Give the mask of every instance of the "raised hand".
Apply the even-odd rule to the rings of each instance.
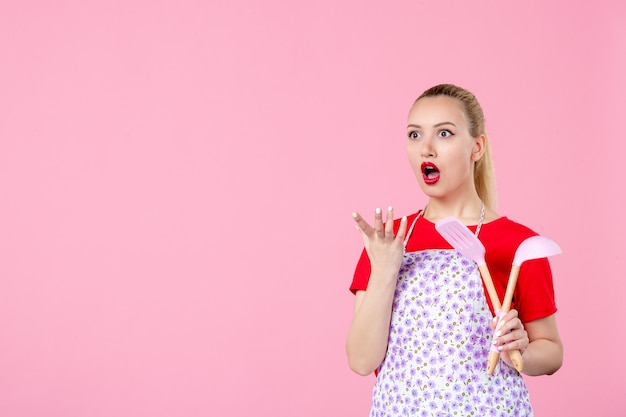
[[[371,264],[371,278],[381,277],[385,277],[389,279],[396,279],[401,265],[404,253],[404,238],[407,227],[407,221],[406,217],[402,217],[397,234],[394,234],[393,225],[393,209],[390,205],[387,212],[386,223],[383,225],[382,212],[378,207],[375,212],[374,227],[370,226],[358,213],[353,213],[353,217],[357,224],[357,229],[361,232],[366,250]]]

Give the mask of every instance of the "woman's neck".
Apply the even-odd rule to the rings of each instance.
[[[475,225],[480,217],[482,208],[482,202],[477,195],[474,198],[453,201],[436,198],[430,198],[423,214],[424,218],[434,223],[448,217],[456,217],[462,222],[467,225]]]

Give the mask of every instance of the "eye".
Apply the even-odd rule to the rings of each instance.
[[[421,136],[420,135],[417,131],[412,131],[408,132],[408,138],[411,139],[417,139]]]
[[[439,132],[439,136],[443,138],[448,138],[452,136],[453,136],[453,134],[450,130],[444,129]]]

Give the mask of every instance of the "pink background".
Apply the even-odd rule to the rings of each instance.
[[[626,9],[623,2],[397,1],[388,2],[322,1],[29,1],[1,1],[0,21],[0,416],[366,416],[374,379],[349,372],[343,342],[351,316],[352,297],[347,289],[362,245],[349,213],[393,204],[399,214],[410,214],[425,204],[404,154],[406,114],[416,95],[437,82],[454,82],[473,90],[483,104],[495,156],[501,212],[560,242],[565,254],[553,259],[560,328],[566,349],[564,367],[553,377],[527,378],[537,416],[617,416],[626,413],[624,341],[624,218],[625,142],[623,128],[626,91]]]

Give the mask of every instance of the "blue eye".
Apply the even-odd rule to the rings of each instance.
[[[450,131],[446,129],[439,131],[439,136],[445,138],[447,138],[453,136],[453,133]]]

